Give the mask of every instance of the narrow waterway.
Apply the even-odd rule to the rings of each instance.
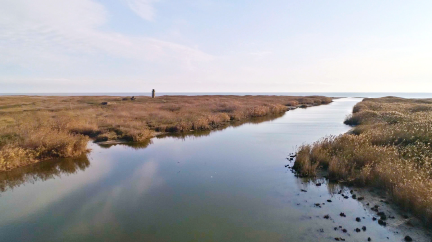
[[[344,118],[361,99],[343,97],[328,105],[290,111],[280,118],[256,124],[246,124],[203,135],[194,135],[183,137],[154,138],[150,144],[139,147],[120,145],[106,147],[90,144],[92,151],[84,158],[45,162],[0,175],[0,241],[234,241],[333,241],[337,238],[343,238],[347,241],[367,241],[368,236],[374,241],[402,241],[405,234],[390,227],[381,226],[372,220],[373,214],[361,202],[332,194],[340,187],[330,186],[325,183],[319,187],[296,177],[286,168],[288,153],[295,151],[299,145],[313,142],[327,135],[337,135],[350,130],[343,123]],[[357,232],[353,230],[366,226],[366,231]],[[360,217],[362,221],[356,222],[355,217]],[[347,217],[338,216],[343,211]],[[328,214],[330,219],[323,218]]]

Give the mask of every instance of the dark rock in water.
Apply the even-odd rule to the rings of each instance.
[[[348,231],[346,229],[342,229],[342,232],[345,233]]]
[[[350,190],[350,193],[353,194],[353,190]]]
[[[360,201],[364,200],[364,197],[358,197],[358,199],[356,200]]]
[[[315,203],[314,206],[321,208],[321,205],[319,203]]]
[[[356,219],[357,222],[361,222],[361,220],[358,216]]]
[[[368,237],[367,241],[371,241],[371,239],[372,238]]]
[[[321,183],[317,183],[316,186],[321,186],[322,184]]]
[[[306,190],[302,189],[301,188],[301,192],[308,192]]]
[[[354,193],[352,196],[353,199],[356,199],[356,195]]]
[[[362,231],[358,228],[356,228],[355,231],[356,232],[358,233]]]
[[[348,196],[344,196],[344,199],[348,199],[349,197]]]
[[[342,192],[342,190],[339,190],[338,194],[341,194]]]
[[[336,236],[335,240],[338,241],[344,241],[346,240],[340,237],[338,239]]]
[[[387,217],[384,212],[378,212],[377,215],[381,217],[381,220],[386,220],[387,218]]]
[[[319,228],[319,232],[323,233],[324,231],[325,230],[321,228],[320,230]]]
[[[380,219],[378,220],[378,224],[383,225],[381,226],[386,226],[386,222]]]
[[[328,201],[327,199],[327,202],[331,202],[333,201],[329,199]]]
[[[374,217],[371,219],[374,221],[378,220]]]
[[[335,232],[338,228],[336,227],[334,227]]]
[[[405,236],[404,240],[407,241],[413,241],[413,239],[409,236]]]
[[[366,226],[363,226],[362,229],[364,231],[366,231]]]
[[[328,214],[324,216],[325,219],[329,219],[330,217]]]
[[[346,217],[346,216],[342,211],[340,214],[341,217]]]

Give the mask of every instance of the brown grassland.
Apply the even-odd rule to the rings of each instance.
[[[299,148],[294,167],[302,176],[316,176],[318,169],[328,170],[329,179],[346,182],[351,185],[370,186],[381,188],[388,192],[394,202],[415,214],[431,227],[432,219],[432,99],[407,99],[392,97],[373,99],[365,99],[354,107],[352,115],[346,119],[345,124],[356,125],[351,132],[335,137],[327,137],[320,140],[311,145],[304,145]]]
[[[232,122],[282,113],[293,107],[304,105],[317,105],[330,103],[333,99],[326,97],[242,96],[163,96],[153,99],[149,97],[137,97],[136,101],[126,97],[91,96],[69,97],[31,96],[0,96],[0,171],[10,170],[14,168],[34,163],[46,159],[60,157],[74,157],[79,156],[87,152],[87,144],[90,139],[97,141],[120,140],[138,142],[144,142],[158,133],[183,133],[193,131],[217,129],[228,125]]]

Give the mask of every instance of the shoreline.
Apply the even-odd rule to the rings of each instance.
[[[293,167],[298,177],[322,177],[329,181],[351,187],[375,190],[376,188],[389,199],[382,200],[396,207],[401,211],[407,211],[413,214],[429,232],[431,228],[430,203],[428,197],[431,179],[429,172],[429,154],[428,149],[429,140],[428,121],[420,121],[422,117],[427,117],[432,100],[406,99],[391,97],[376,99],[365,99],[353,108],[353,114],[345,120],[345,124],[352,126],[351,130],[341,135],[333,137],[325,137],[310,145],[304,145],[297,150],[295,161]],[[381,216],[380,224],[386,225],[389,216]],[[385,214],[375,207],[375,214]],[[423,133],[423,126],[427,127]]]
[[[218,96],[163,96],[154,98],[148,97],[128,97],[56,96],[0,96],[0,153],[0,171],[7,171],[19,167],[54,158],[77,157],[87,152],[87,142],[92,140],[103,145],[128,142],[135,143],[148,142],[151,138],[166,134],[183,134],[192,131],[209,131],[227,127],[236,122],[246,122],[256,118],[283,114],[290,110],[315,106],[331,103],[334,98],[318,96],[295,97],[285,96]]]
[[[381,205],[379,199],[373,202],[359,190],[343,186],[344,184],[336,185],[336,188],[321,179],[310,182],[301,183],[302,179],[298,179],[294,178],[292,174],[285,174],[284,169],[280,169],[285,162],[285,157],[284,152],[275,156],[268,156],[271,154],[266,154],[267,157],[278,157],[275,161],[275,167],[278,173],[282,173],[282,180],[278,181],[284,184],[288,180],[294,179],[290,184],[294,185],[287,192],[292,195],[283,198],[276,195],[278,201],[283,201],[284,206],[292,206],[300,211],[302,215],[300,220],[308,220],[308,227],[313,234],[319,238],[326,239],[331,241],[335,238],[343,238],[347,241],[365,241],[369,235],[373,241],[386,241],[386,236],[390,237],[390,241],[404,241],[399,237],[407,235],[410,236],[416,241],[428,241],[424,235],[423,231],[414,224],[414,228],[407,227],[403,224],[407,230],[401,230],[402,228],[396,224],[393,226],[390,222],[399,222],[401,218],[386,210],[385,206],[390,206],[384,203],[381,207],[387,216],[395,216],[395,219],[389,219],[387,227],[383,227],[372,221],[372,216],[375,215],[372,211],[362,211],[368,207],[361,205],[369,202],[372,206],[376,204]],[[121,156],[116,156],[121,160],[111,161],[117,165],[117,169],[134,162],[117,162],[126,160],[127,154],[132,154],[137,158],[146,153],[149,157],[153,157],[162,150],[157,147],[164,147],[164,150],[169,147],[175,147],[180,144],[190,148],[189,144],[185,144],[187,140],[198,147],[202,147],[194,137],[182,141],[183,137],[181,133],[171,138],[166,142],[153,140],[154,148],[139,151],[133,147],[129,147],[130,142],[118,146],[111,149],[107,150],[94,143],[89,143],[89,147],[94,151],[81,161],[66,161],[60,160],[49,162],[43,162],[30,167],[23,167],[22,171],[28,171],[29,175],[18,176],[21,169],[14,170],[9,173],[0,173],[5,177],[13,178],[17,181],[34,178],[42,180],[52,174],[56,174],[63,166],[65,169],[65,174],[76,173],[87,168],[94,169],[86,174],[94,174],[95,170],[99,170],[98,165],[90,164],[99,160],[99,165],[112,167],[111,165],[105,164],[106,158],[111,157],[113,151],[117,150]],[[328,116],[334,116],[329,112],[322,112],[323,109],[328,110],[333,110],[332,105],[308,110],[300,110],[280,116],[281,121],[270,122],[259,124],[256,128],[254,124],[244,130],[256,131],[263,130],[258,126],[269,126],[274,127],[274,123],[286,123],[283,121],[293,120],[292,117],[302,117],[306,116],[310,117],[309,113],[327,113]],[[174,155],[175,160],[168,160],[166,169],[173,169],[173,173],[166,173],[171,177],[175,177],[185,175],[185,171],[183,165],[187,165],[181,158],[177,164],[178,155]],[[241,130],[236,132],[234,128],[227,128],[232,130],[224,129],[227,134],[225,137],[231,137],[230,133],[245,134]],[[352,189],[357,197],[364,197],[360,204],[351,197],[350,190]],[[339,126],[343,126],[340,120],[344,117],[344,113],[334,120]],[[342,189],[345,195],[351,198],[347,199],[338,194],[337,190]],[[194,134],[194,132],[182,133],[185,135],[209,135],[210,131],[203,134]],[[361,228],[366,225],[367,231],[355,232],[356,228]],[[136,167],[141,167],[142,161],[138,158],[135,163]],[[13,186],[19,186],[18,183],[11,181],[9,184]],[[339,212],[344,212],[346,217],[339,216]],[[361,217],[361,223],[356,221],[356,217]],[[206,146],[207,149],[212,150],[213,145]],[[146,152],[146,150],[154,151],[152,154]],[[301,192],[300,189],[306,189],[306,193]],[[419,236],[413,230],[419,230]],[[157,139],[164,137],[162,133]],[[283,150],[283,146],[279,146],[279,150]],[[217,157],[213,162],[218,163]],[[324,218],[328,213],[329,219]],[[212,132],[211,135],[220,136]],[[212,140],[208,136],[205,140]],[[165,145],[172,142],[172,146]],[[317,187],[318,182],[323,184]],[[190,152],[185,152],[187,157]],[[114,180],[118,175],[113,175]],[[294,126],[294,132],[296,132],[296,126]],[[327,202],[330,198],[333,202]],[[336,226],[338,230],[332,230]],[[345,228],[348,232],[342,232]],[[100,158],[95,160],[96,155]],[[176,173],[177,169],[182,172]],[[319,202],[320,206],[314,205]],[[320,134],[313,137],[318,138]],[[148,159],[141,159],[145,162]],[[342,131],[347,132],[347,128]],[[281,192],[286,189],[280,189]],[[367,188],[364,192],[368,192]]]
[[[287,112],[301,108],[304,109],[312,107],[315,107],[323,105],[328,105],[326,104],[319,105],[304,105],[306,106],[301,105],[290,107],[286,107],[288,108],[285,112],[280,115],[268,115],[260,117],[252,117],[248,119],[236,121],[228,121],[224,124],[220,125],[222,126],[207,130],[193,130],[178,132],[156,132],[150,137],[146,140],[142,142],[137,142],[126,140],[120,140],[122,139],[117,140],[99,141],[94,140],[90,141],[99,145],[105,145],[110,146],[108,145],[125,144],[135,144],[146,143],[152,139],[155,138],[173,137],[180,136],[187,136],[200,135],[207,132],[219,131],[227,128],[248,123],[252,121],[257,118],[264,118],[261,122],[261,120],[257,123],[268,121],[281,117]],[[341,99],[339,98],[332,98],[335,99]]]
[[[423,222],[408,211],[404,211],[390,200],[388,195],[383,195],[380,190],[363,187],[356,187],[336,182],[332,182],[325,178],[319,176],[315,178],[306,177],[302,178],[298,178],[301,182],[301,186],[299,186],[298,196],[304,197],[301,203],[297,203],[297,206],[312,208],[309,219],[317,221],[318,227],[315,229],[325,231],[327,237],[339,241],[350,241],[351,236],[358,233],[363,234],[363,237],[372,239],[369,241],[383,241],[372,235],[378,230],[382,228],[395,235],[402,238],[400,241],[411,241],[404,238],[410,238],[414,241],[427,242],[432,238],[432,231],[425,227]],[[354,202],[359,203],[361,208],[364,212],[357,210],[353,210],[348,206],[344,206],[336,210],[332,205],[341,202],[344,204]],[[309,192],[323,187],[328,190],[328,195],[312,197],[308,196]],[[388,217],[382,224],[377,222],[381,219],[377,212],[381,214]],[[331,226],[335,231],[323,229],[321,228]],[[295,176],[295,172],[289,167],[288,168]]]

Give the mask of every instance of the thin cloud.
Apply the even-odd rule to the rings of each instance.
[[[91,0],[41,0],[36,4],[30,0],[24,0],[4,1],[0,0],[2,7],[0,11],[0,50],[0,64],[21,66],[26,69],[49,70],[52,74],[56,69],[60,73],[67,71],[74,72],[78,70],[100,68],[101,59],[108,56],[110,61],[128,60],[140,65],[146,62],[159,63],[177,63],[177,66],[183,66],[188,69],[192,62],[206,61],[211,60],[212,56],[194,48],[171,42],[145,36],[130,36],[116,32],[99,29],[107,23],[109,15],[103,5]],[[145,13],[144,6],[155,1],[136,1],[128,0],[132,5],[137,6]],[[148,10],[147,19],[152,17],[152,11]]]
[[[261,57],[272,54],[274,52],[270,51],[259,51],[255,52],[251,52],[250,55],[255,56]]]
[[[155,16],[155,10],[153,6],[154,3],[158,1],[159,0],[126,0],[127,3],[130,9],[142,18],[149,21],[153,21]]]

